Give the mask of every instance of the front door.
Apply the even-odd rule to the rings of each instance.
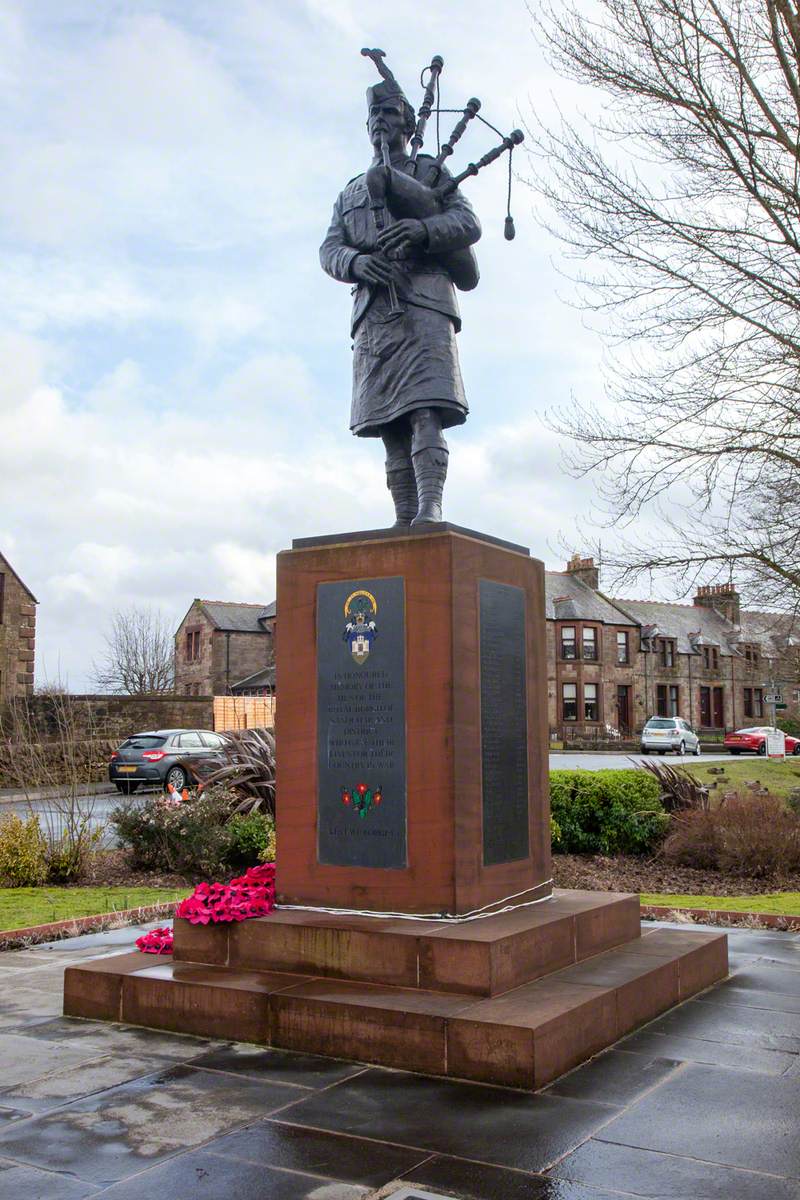
[[[700,694],[700,725],[709,729],[712,723],[711,718],[711,689],[706,686],[701,686],[699,690]]]
[[[629,732],[631,727],[630,716],[630,685],[617,685],[617,720],[618,726],[621,732],[625,733]]]
[[[724,696],[722,687],[715,687],[713,690],[713,703],[714,725],[717,728],[724,728]]]

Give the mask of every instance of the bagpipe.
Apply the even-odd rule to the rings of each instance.
[[[418,155],[423,143],[427,124],[436,103],[437,124],[440,113],[460,113],[459,119],[446,142],[438,146],[432,164],[428,161],[424,180],[403,171],[392,171],[386,139],[382,140],[382,165],[370,169],[365,175],[371,206],[379,232],[385,227],[387,209],[395,219],[411,218],[423,219],[442,213],[447,198],[462,183],[508,152],[508,191],[504,235],[509,242],[516,236],[510,209],[513,149],[524,141],[523,132],[516,128],[506,136],[480,114],[481,101],[473,96],[462,109],[441,108],[438,103],[439,81],[444,61],[438,54],[421,73],[420,85],[425,89],[410,144],[410,157],[416,169]],[[486,125],[502,139],[500,143],[454,177],[445,171],[445,163],[471,123],[476,119]],[[464,291],[473,289],[479,281],[477,261],[471,246],[436,256],[446,267],[456,287]],[[372,60],[381,76],[405,98],[394,76],[383,60],[386,56],[382,50],[364,48],[360,53]],[[393,285],[389,287],[392,311],[398,315],[402,312]]]

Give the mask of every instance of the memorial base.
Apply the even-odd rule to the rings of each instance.
[[[333,916],[320,913],[278,910],[269,917],[231,925],[197,926],[175,920],[175,958],[155,961],[137,953],[106,958],[66,969],[64,1010],[67,1015],[113,1021],[385,1065],[423,1073],[531,1089],[541,1087],[656,1016],[727,976],[727,940],[724,934],[654,928],[641,935],[638,896],[557,890],[548,902],[482,919],[458,923]]]

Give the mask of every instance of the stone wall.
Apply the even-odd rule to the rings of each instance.
[[[21,582],[2,555],[0,555],[0,587],[2,591],[0,599],[0,705],[16,698],[30,694],[33,690],[34,676],[36,606],[33,596]]]
[[[192,728],[213,729],[213,696],[184,696],[173,694],[145,696],[83,695],[53,696],[44,694],[32,696],[29,701],[32,721],[43,737],[54,736],[58,729],[59,715],[66,701],[77,728],[84,728],[91,736],[106,739],[120,739],[140,731],[174,728]]]

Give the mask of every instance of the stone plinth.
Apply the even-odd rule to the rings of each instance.
[[[512,895],[525,900],[550,893],[543,568],[524,549],[444,526],[421,535],[361,535],[364,539],[304,543],[278,556],[277,608],[281,615],[277,643],[278,839],[277,890],[284,903],[428,914],[464,914]],[[365,661],[356,663],[345,636],[347,596],[362,591],[376,627]],[[374,806],[363,820],[340,802],[341,791],[360,784],[383,787],[379,808]],[[367,736],[359,745],[359,729],[370,729],[375,741],[386,733],[392,744],[370,764]],[[362,726],[346,703],[368,709]],[[385,724],[377,702],[394,706]]]
[[[66,1014],[119,1021],[524,1088],[542,1086],[645,1022],[727,975],[727,942],[724,934],[654,929],[641,936],[638,896],[551,890],[542,567],[523,549],[453,527],[436,526],[421,534],[382,532],[303,542],[278,557],[277,891],[286,906],[267,917],[229,925],[194,926],[176,919],[174,959],[155,963],[137,954],[70,967],[65,974]]]

